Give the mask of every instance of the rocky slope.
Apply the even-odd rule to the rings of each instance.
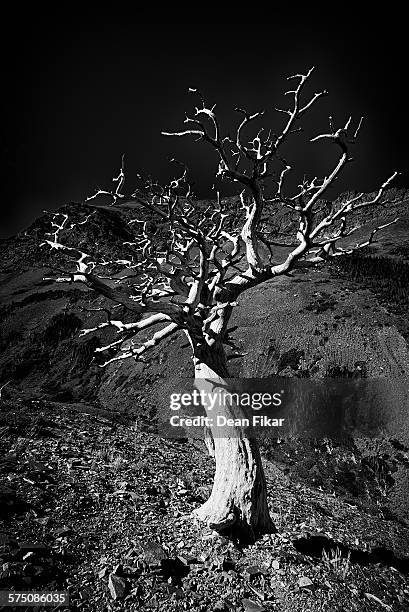
[[[203,445],[189,441],[167,440],[141,430],[135,423],[120,424],[110,416],[81,414],[70,405],[37,400],[25,401],[17,397],[4,403],[0,419],[0,589],[69,591],[71,611],[94,612],[104,610],[133,612],[139,610],[214,612],[340,612],[344,610],[404,612],[409,604],[409,528],[386,515],[377,504],[376,479],[369,471],[355,485],[360,489],[365,481],[373,506],[362,507],[358,497],[344,495],[340,480],[331,493],[310,480],[304,447],[286,447],[265,462],[269,509],[278,531],[243,549],[192,522],[190,512],[208,496],[212,480],[213,464]],[[338,479],[348,458],[346,450],[316,443],[308,458],[328,484],[331,465],[338,464]],[[284,460],[288,450],[304,469],[304,475],[286,467]],[[357,450],[349,451],[349,465],[359,466],[361,459]]]
[[[244,356],[231,362],[231,375],[241,377],[281,376],[317,379],[332,377],[383,379],[388,384],[385,400],[393,415],[386,431],[373,442],[363,441],[357,451],[364,458],[363,473],[357,473],[352,456],[316,463],[307,446],[302,451],[293,440],[285,440],[279,448],[271,444],[265,452],[297,481],[303,480],[330,493],[334,490],[353,499],[359,499],[361,485],[370,472],[378,489],[374,511],[408,522],[409,491],[407,453],[409,438],[406,395],[402,392],[409,374],[408,269],[408,193],[399,191],[399,202],[386,210],[381,207],[376,217],[368,213],[360,217],[361,228],[357,239],[363,238],[377,225],[395,216],[400,216],[399,222],[382,233],[368,254],[356,261],[345,260],[324,268],[317,268],[294,277],[268,282],[244,295],[231,322],[236,327],[235,338]],[[0,274],[1,322],[0,386],[6,384],[2,391],[2,399],[46,402],[50,405],[95,414],[114,415],[137,421],[154,433],[158,415],[167,409],[167,396],[175,388],[176,380],[192,376],[192,366],[184,338],[176,337],[149,354],[144,362],[121,362],[102,369],[94,360],[94,349],[113,337],[106,333],[79,336],[79,329],[101,322],[101,314],[87,310],[104,305],[104,300],[80,285],[58,284],[43,279],[52,275],[61,264],[57,254],[40,245],[49,228],[50,215],[45,215],[16,237],[2,241]],[[130,226],[114,210],[106,208],[91,209],[75,204],[62,208],[74,225],[71,239],[99,255],[120,259],[124,254],[124,243],[132,237]],[[293,222],[287,214],[277,219],[277,233],[285,233]],[[81,223],[92,211],[88,223]]]

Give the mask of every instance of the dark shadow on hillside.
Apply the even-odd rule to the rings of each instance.
[[[316,558],[322,558],[324,553],[329,554],[337,549],[342,556],[346,557],[350,554],[350,562],[365,566],[372,564],[378,564],[393,567],[405,575],[409,575],[409,557],[399,557],[395,556],[394,552],[384,547],[376,547],[369,551],[365,551],[351,548],[339,542],[327,537],[312,535],[313,536],[298,538],[292,542],[296,550],[304,555]]]

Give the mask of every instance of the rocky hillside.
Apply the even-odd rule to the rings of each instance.
[[[237,326],[236,342],[246,347],[245,357],[232,363],[232,373],[244,376],[267,376],[271,374],[323,377],[338,371],[353,372],[356,363],[364,362],[364,376],[393,378],[408,371],[407,343],[408,321],[405,315],[407,270],[408,193],[400,191],[389,194],[399,201],[387,210],[381,207],[376,218],[368,211],[358,219],[362,226],[355,239],[365,238],[372,228],[388,219],[399,216],[400,221],[383,232],[362,265],[360,260],[353,265],[347,259],[336,265],[268,283],[245,294],[236,312],[232,326]],[[104,305],[104,300],[79,284],[57,283],[42,279],[54,276],[61,267],[61,255],[42,244],[50,226],[50,214],[46,214],[18,236],[1,241],[0,280],[0,379],[28,395],[60,401],[85,401],[98,403],[112,410],[131,410],[141,395],[145,382],[177,375],[186,369],[189,358],[182,339],[174,340],[184,359],[172,360],[173,349],[161,347],[143,364],[115,364],[103,371],[93,362],[93,350],[110,337],[101,333],[80,337],[78,333],[82,327],[94,326],[103,316],[85,310]],[[67,214],[72,225],[71,242],[99,257],[119,261],[130,254],[123,243],[133,239],[132,226],[127,223],[133,212],[120,215],[112,208],[71,204],[59,210],[63,214]],[[273,218],[277,235],[285,235],[292,225],[291,215],[283,214]],[[285,254],[285,249],[278,249],[278,259]],[[116,272],[122,268],[118,262]]]
[[[246,377],[262,377],[274,374],[321,379],[330,376],[384,378],[389,380],[388,405],[396,416],[394,429],[389,435],[399,435],[404,443],[409,443],[409,434],[402,385],[392,383],[409,374],[408,344],[409,324],[407,315],[408,293],[408,247],[409,209],[407,192],[392,190],[386,195],[397,203],[377,208],[377,216],[365,208],[358,219],[360,227],[355,240],[364,239],[375,226],[399,215],[400,221],[379,234],[379,240],[364,257],[338,259],[335,264],[267,283],[246,293],[235,312],[231,327],[236,326],[235,341],[242,349],[243,358],[231,361],[231,375]],[[2,241],[0,271],[1,320],[0,325],[0,385],[6,383],[22,396],[59,402],[80,403],[114,412],[145,416],[149,422],[162,408],[167,392],[177,378],[191,376],[190,356],[183,337],[177,337],[148,355],[144,362],[121,362],[101,370],[94,358],[94,349],[114,337],[108,333],[95,333],[80,337],[79,330],[84,327],[91,327],[102,320],[103,313],[88,312],[92,308],[104,306],[104,300],[80,284],[56,283],[42,279],[54,276],[61,266],[61,255],[42,244],[51,227],[49,213],[44,215],[18,236]],[[72,227],[69,240],[102,259],[119,260],[130,255],[124,242],[133,240],[132,226],[127,223],[136,213],[130,206],[121,215],[113,208],[70,204],[59,210],[60,214],[67,214]],[[275,215],[273,224],[278,238],[291,231],[293,220],[291,214],[285,212]],[[236,199],[230,198],[227,205],[234,210]],[[277,250],[277,260],[285,254],[285,248]],[[120,272],[122,266],[119,262],[111,272]]]
[[[370,440],[357,438],[346,443],[288,438],[263,441],[270,509],[278,531],[245,550],[237,550],[228,542],[193,526],[187,516],[208,494],[214,468],[200,440],[165,440],[156,434],[158,421],[168,408],[166,399],[179,380],[192,376],[193,370],[184,337],[176,337],[149,354],[143,362],[119,362],[100,368],[93,350],[114,337],[108,333],[78,334],[103,320],[93,309],[107,304],[84,286],[45,280],[61,268],[60,254],[41,246],[51,227],[48,213],[19,235],[1,242],[0,287],[0,379],[1,397],[0,440],[0,588],[69,589],[74,610],[234,610],[254,612],[265,610],[406,610],[408,605],[409,507],[409,442],[408,397],[409,193],[392,192],[398,203],[376,214],[361,215],[358,241],[376,226],[398,215],[401,220],[379,235],[379,241],[359,256],[338,258],[336,263],[266,283],[243,296],[232,321],[236,345],[241,347],[241,357],[230,362],[232,377],[268,377],[274,375],[310,380],[359,379],[383,381],[383,410],[391,414],[386,424],[374,422],[375,434]],[[59,211],[70,216],[72,242],[102,258],[121,260],[127,253],[123,243],[132,240],[131,211],[120,217],[115,209],[71,204]],[[291,215],[283,214],[274,218],[276,237],[284,236],[293,226]]]
[[[405,612],[409,604],[409,528],[386,512],[381,499],[388,484],[381,465],[371,464],[357,449],[332,446],[327,441],[311,444],[310,448],[282,443],[264,456],[270,513],[278,530],[244,549],[191,521],[190,512],[209,496],[214,467],[202,444],[186,440],[167,440],[142,430],[134,423],[119,423],[107,415],[79,413],[76,405],[10,397],[3,405],[0,422],[0,589],[69,591],[71,611],[92,612],[107,611],[214,612],[340,612],[344,610]]]

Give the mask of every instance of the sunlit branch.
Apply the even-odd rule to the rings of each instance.
[[[325,202],[324,197],[352,159],[350,151],[362,126],[362,117],[354,129],[350,117],[341,128],[335,128],[333,118],[329,117],[329,130],[312,138],[309,142],[334,144],[340,153],[325,176],[304,177],[292,193],[287,193],[292,164],[282,157],[281,148],[289,137],[301,131],[300,120],[327,91],[322,91],[306,97],[305,86],[312,73],[311,69],[305,73],[292,76],[295,86],[285,93],[289,107],[277,109],[285,118],[284,126],[276,133],[273,128],[265,130],[257,125],[263,115],[262,111],[251,113],[242,108],[235,108],[240,116],[234,131],[225,136],[214,105],[208,105],[200,91],[191,90],[201,101],[185,119],[185,128],[175,132],[162,132],[167,136],[190,136],[205,142],[215,153],[217,162],[216,177],[238,184],[241,190],[236,200],[223,200],[217,190],[216,202],[204,203],[195,199],[185,165],[178,162],[182,171],[166,185],[160,185],[152,179],[137,175],[137,187],[127,193],[124,160],[111,190],[99,190],[86,201],[95,209],[106,208],[124,216],[131,235],[123,244],[126,254],[97,258],[77,247],[67,237],[80,224],[85,230],[91,215],[70,225],[67,213],[55,213],[51,219],[51,228],[42,245],[67,256],[73,268],[56,277],[57,282],[81,282],[93,291],[138,317],[135,323],[126,323],[109,314],[107,320],[81,332],[82,336],[108,328],[115,329],[121,338],[101,347],[97,351],[121,350],[109,362],[137,356],[177,329],[187,330],[199,346],[227,341],[225,334],[227,322],[238,297],[246,290],[281,275],[291,275],[295,270],[371,244],[379,231],[396,222],[391,221],[374,229],[366,240],[349,248],[342,241],[351,237],[360,229],[359,217],[353,214],[361,209],[391,203],[383,196],[398,173],[393,173],[371,197],[359,193],[333,202]],[[132,344],[123,350],[131,335],[166,320],[170,324],[152,337],[153,342],[136,347]],[[289,217],[287,236],[282,238],[274,233],[272,217],[281,210]],[[111,198],[110,205],[98,206],[98,196]]]
[[[140,346],[136,348],[131,347],[127,349],[125,349],[123,353],[116,356],[108,360],[101,365],[101,367],[105,367],[111,363],[122,360],[127,359],[132,357],[136,359],[141,357],[146,351],[158,345],[164,339],[169,337],[175,333],[179,329],[177,324],[172,323],[167,326],[161,330],[153,334],[152,338]]]

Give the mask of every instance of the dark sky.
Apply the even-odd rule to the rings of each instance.
[[[8,236],[22,230],[45,209],[54,209],[69,201],[80,201],[98,186],[106,187],[117,171],[122,153],[126,155],[127,176],[132,187],[132,174],[143,172],[164,181],[172,174],[167,158],[174,156],[188,164],[198,196],[209,195],[217,159],[203,143],[162,137],[160,131],[182,128],[184,116],[197,100],[187,92],[189,87],[198,87],[219,111],[227,130],[231,129],[235,105],[246,106],[251,112],[266,109],[266,125],[280,126],[281,116],[272,112],[272,108],[286,103],[281,93],[288,87],[284,77],[316,65],[310,93],[325,87],[329,92],[305,121],[305,138],[327,129],[329,113],[341,125],[351,113],[356,120],[365,115],[360,139],[354,150],[355,161],[338,185],[339,189],[374,190],[395,168],[405,172],[396,185],[409,186],[408,168],[407,59],[407,37],[403,29],[403,15],[395,14],[391,18],[359,19],[346,9],[336,17],[326,14],[305,19],[301,17],[277,18],[271,23],[228,22],[162,23],[132,18],[123,13],[115,23],[103,19],[63,16],[49,24],[38,13],[19,25],[12,54],[17,66],[10,70],[10,86],[6,96],[10,107],[4,117],[2,150],[4,177],[1,236]],[[299,164],[300,172],[326,171],[334,160],[335,150],[326,144],[300,146],[296,137],[286,151],[287,157]]]

